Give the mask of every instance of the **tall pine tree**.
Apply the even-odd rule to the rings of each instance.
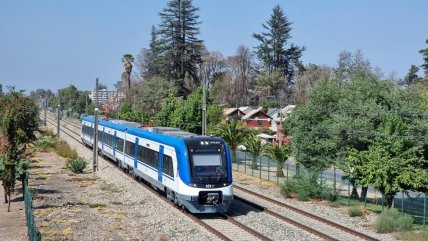
[[[424,63],[421,66],[424,70],[426,80],[427,78],[428,80],[428,48],[424,49],[422,49],[418,52],[421,53],[423,56]],[[424,42],[427,44],[428,44],[428,39]]]
[[[179,95],[187,96],[191,91],[199,85],[199,80],[197,72],[198,66],[201,62],[201,52],[202,42],[195,37],[199,34],[199,24],[197,12],[199,8],[193,6],[191,0],[171,0],[159,15],[161,16],[161,24],[159,24],[157,33],[159,37],[158,43],[160,56],[161,55],[163,66],[167,80],[175,81],[179,90]]]
[[[273,8],[273,12],[270,19],[264,24],[261,25],[268,31],[257,34],[253,33],[253,37],[260,41],[260,45],[257,46],[256,55],[261,62],[264,69],[271,75],[274,71],[278,71],[287,78],[287,85],[293,84],[293,79],[296,67],[301,66],[300,59],[305,48],[303,48],[288,42],[291,37],[291,23],[285,15],[281,7],[278,5]]]

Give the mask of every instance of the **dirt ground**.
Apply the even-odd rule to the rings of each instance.
[[[27,228],[25,218],[24,204],[23,199],[21,182],[17,180],[15,188],[17,191],[11,195],[11,211],[9,212],[7,211],[8,207],[8,203],[4,203],[4,191],[3,187],[0,181],[0,241],[21,241],[28,240],[27,235]]]

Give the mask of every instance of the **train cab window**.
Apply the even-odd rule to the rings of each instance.
[[[163,159],[163,173],[164,173],[172,177],[174,177],[173,166],[172,158],[169,156],[164,154]]]
[[[227,176],[225,159],[224,154],[220,149],[196,149],[191,151],[192,161],[192,175],[195,177],[216,177],[221,178]]]

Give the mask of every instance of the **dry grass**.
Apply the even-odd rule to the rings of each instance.
[[[92,208],[104,208],[108,206],[106,204],[96,203],[92,203],[94,204],[89,204],[89,207]]]
[[[110,210],[102,209],[98,209],[99,212],[106,215],[110,216],[115,215],[125,215],[128,213],[124,211]]]
[[[91,186],[95,184],[95,182],[91,181],[83,181],[79,182],[80,187],[86,187]]]
[[[60,156],[69,159],[75,159],[79,158],[77,151],[69,146],[67,142],[60,140],[55,143],[55,152]]]
[[[118,201],[112,201],[111,203],[114,205],[123,205],[123,203]]]
[[[74,231],[70,228],[65,228],[67,229],[59,230],[41,230],[42,236],[45,239],[49,239],[51,237],[60,237],[58,236],[67,237],[71,237],[74,233]]]

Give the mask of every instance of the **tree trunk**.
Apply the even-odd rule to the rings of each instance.
[[[393,207],[392,206],[395,194],[396,193],[384,193],[383,195],[384,197],[385,205],[389,208]]]
[[[10,212],[10,206],[11,202],[10,193],[8,195],[9,200],[8,205],[8,212]]]
[[[367,195],[368,187],[366,186],[362,186],[361,194],[360,197],[360,201],[365,201]]]
[[[251,165],[252,170],[253,169],[258,169],[257,160],[258,159],[253,157]]]
[[[352,188],[351,197],[353,199],[357,199],[358,201],[359,197],[359,196],[356,185],[353,183],[352,184]]]
[[[283,168],[282,170],[283,166],[283,162],[279,162],[278,160],[277,165],[277,177],[284,177]]]

